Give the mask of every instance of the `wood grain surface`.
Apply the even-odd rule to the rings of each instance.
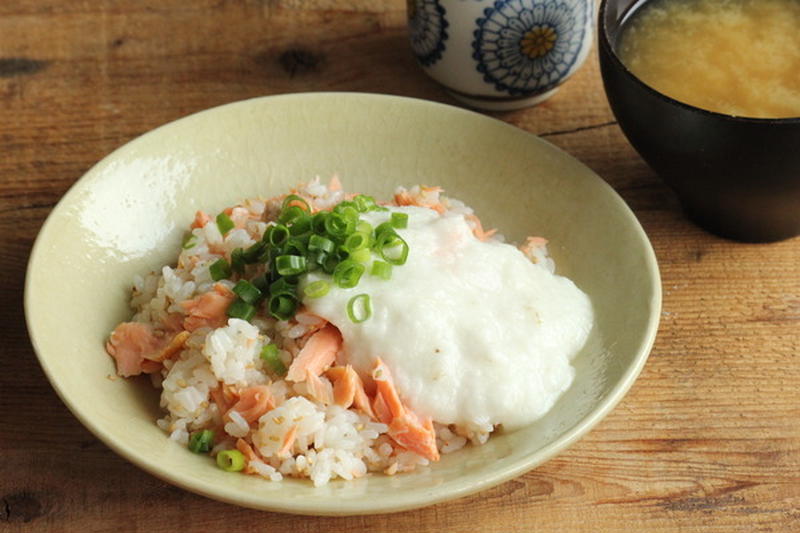
[[[605,178],[633,208],[653,242],[660,263],[664,290],[662,325],[652,354],[639,380],[619,406],[585,438],[535,471],[478,495],[420,510],[372,517],[314,518],[251,511],[212,501],[162,483],[118,457],[83,428],[58,399],[39,367],[27,337],[22,308],[24,273],[30,249],[43,220],[60,197],[92,164],[119,145],[156,126],[201,109],[259,95],[322,90],[379,92],[455,103],[418,69],[407,47],[403,1],[291,0],[3,0],[0,4],[0,340],[0,531],[90,532],[95,531],[314,531],[661,532],[800,531],[800,239],[766,245],[740,245],[705,233],[684,219],[674,198],[629,146],[609,111],[599,77],[596,55],[550,100],[536,108],[494,115],[566,149]]]

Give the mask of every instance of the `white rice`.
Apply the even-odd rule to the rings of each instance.
[[[231,318],[226,326],[217,329],[207,336],[203,350],[203,354],[210,362],[212,371],[220,382],[230,385],[237,385],[241,387],[263,383],[267,382],[267,377],[262,370],[263,362],[259,356],[263,345],[268,338],[259,334],[258,328],[246,321],[239,319]]]

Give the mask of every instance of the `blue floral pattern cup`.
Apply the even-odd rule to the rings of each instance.
[[[549,98],[583,63],[592,44],[594,0],[408,0],[408,24],[411,47],[420,65],[427,74],[442,85],[456,98],[473,107],[491,110],[509,110],[537,104]]]

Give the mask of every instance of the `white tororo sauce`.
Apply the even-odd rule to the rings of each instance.
[[[591,301],[573,282],[531,262],[524,254],[510,244],[478,241],[462,215],[448,214],[442,216],[427,208],[405,207],[391,209],[409,214],[407,229],[397,230],[410,246],[406,264],[394,267],[389,281],[364,274],[356,288],[342,289],[333,286],[326,296],[316,299],[304,298],[307,308],[340,328],[349,362],[361,373],[369,373],[378,356],[389,366],[402,400],[418,413],[445,424],[502,424],[507,428],[521,427],[544,415],[573,381],[574,371],[569,360],[582,348],[593,325]],[[347,314],[347,302],[361,292],[370,295],[373,316],[361,323],[352,323]],[[390,212],[372,212],[361,216],[375,226],[389,218]],[[322,275],[311,273],[305,282],[317,280]]]

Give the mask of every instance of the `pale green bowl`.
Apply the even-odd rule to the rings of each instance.
[[[340,93],[291,95],[254,99],[201,112],[157,129],[123,146],[95,166],[69,191],[49,216],[34,246],[27,272],[25,302],[28,330],[42,366],[56,391],[79,420],[113,450],[147,471],[171,483],[208,497],[252,508],[297,513],[337,515],[399,511],[464,496],[506,481],[536,467],[583,435],[614,407],[632,384],[644,364],[656,335],[662,293],[655,256],[644,232],[622,199],[588,168],[555,147],[516,128],[478,114],[443,105],[399,97]],[[524,430],[494,435],[484,447],[467,447],[418,472],[393,476],[373,475],[351,482],[335,482],[318,489],[306,481],[290,479],[276,484],[256,477],[223,472],[209,459],[168,440],[154,422],[159,416],[158,395],[147,380],[109,379],[115,368],[103,345],[113,326],[131,316],[127,303],[132,277],[174,261],[181,238],[196,209],[217,210],[246,197],[275,195],[318,174],[325,179],[337,172],[348,189],[388,199],[397,185],[438,184],[476,209],[486,227],[497,227],[512,242],[533,234],[548,237],[559,272],[570,276],[592,298],[598,321],[589,346],[576,358],[576,382],[546,417]]]

